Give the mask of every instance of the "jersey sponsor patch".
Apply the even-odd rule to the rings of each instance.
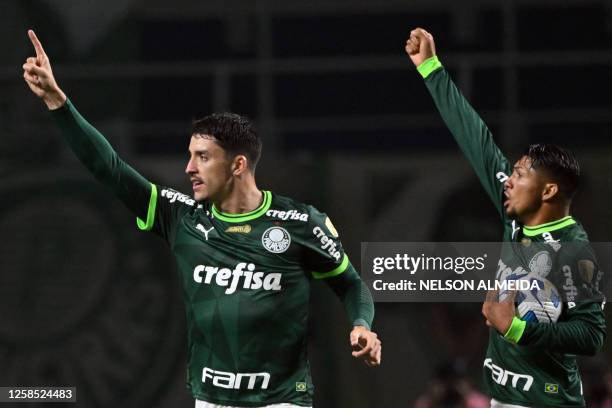
[[[228,389],[238,389],[245,388],[251,390],[255,389],[256,387],[260,389],[267,389],[270,381],[270,374],[266,372],[250,373],[235,373],[216,370],[206,367],[204,367],[202,373],[202,382],[205,383],[210,382],[213,386]]]
[[[484,362],[483,366],[491,370],[491,377],[494,382],[504,387],[509,386],[516,389],[521,389],[526,392],[529,391],[534,381],[534,379],[532,375],[516,373],[505,369],[493,363],[492,358],[486,358]]]
[[[250,233],[252,229],[251,225],[246,224],[248,225],[231,226],[226,229],[225,232],[230,233],[237,233],[248,234]]]
[[[562,289],[565,294],[565,299],[568,303],[568,307],[572,309],[575,305],[575,302],[578,295],[578,291],[573,279],[571,266],[565,265],[561,267],[565,281],[563,282]]]
[[[193,274],[193,278],[196,283],[209,285],[214,284],[221,287],[227,287],[224,294],[234,294],[239,287],[252,290],[262,289],[268,291],[281,291],[281,273],[265,273],[256,270],[254,263],[246,263],[242,262],[237,264],[233,270],[226,268],[221,268],[213,266],[199,265],[194,268]]]
[[[170,189],[162,189],[161,193],[161,197],[167,198],[170,203],[179,202],[185,203],[186,205],[193,206],[195,205],[195,200],[188,196],[177,191]]]
[[[337,261],[340,261],[341,257],[341,254],[337,247],[337,245],[335,241],[327,236],[324,230],[321,227],[317,226],[312,231],[315,237],[319,240],[321,249],[325,250],[332,257]]]
[[[272,253],[282,253],[286,251],[289,247],[291,242],[291,238],[287,230],[281,227],[276,226],[267,229],[263,234],[261,241],[264,248],[268,251]]]
[[[331,221],[329,217],[326,217],[325,224],[327,228],[331,234],[334,238],[338,238],[339,236],[339,235],[336,229]]]
[[[581,279],[587,284],[591,284],[593,280],[595,273],[595,266],[594,262],[588,259],[578,260],[577,265],[578,263],[578,269]]]
[[[268,210],[266,213],[267,217],[276,218],[283,220],[296,220],[306,222],[308,221],[309,215],[306,213],[301,213],[295,210],[284,211],[276,210]]]
[[[295,386],[295,390],[298,392],[306,392],[307,390],[307,384],[304,382],[296,382]]]

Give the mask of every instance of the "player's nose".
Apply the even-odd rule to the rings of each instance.
[[[510,190],[512,187],[512,176],[505,181],[504,186],[504,190]]]
[[[190,159],[187,164],[185,169],[185,173],[189,175],[197,172],[197,168],[196,168],[194,163],[192,159]]]

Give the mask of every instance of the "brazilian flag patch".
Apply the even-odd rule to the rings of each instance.
[[[549,383],[545,383],[545,392],[548,393],[554,394],[558,394],[559,388],[558,384]]]
[[[296,382],[295,387],[296,391],[299,392],[303,392],[307,391],[307,384],[304,382]]]

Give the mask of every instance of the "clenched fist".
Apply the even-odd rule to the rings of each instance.
[[[406,43],[405,49],[415,66],[417,67],[427,59],[432,57],[436,54],[433,36],[422,28],[417,28],[411,31],[410,36]]]

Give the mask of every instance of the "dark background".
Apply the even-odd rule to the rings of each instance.
[[[572,213],[583,223],[593,241],[611,241],[612,101],[612,4],[608,1],[572,0],[522,1],[269,1],[7,0],[0,2],[0,174],[2,247],[0,254],[0,385],[77,385],[80,407],[193,407],[185,388],[184,317],[174,264],[168,249],[155,237],[136,231],[134,218],[88,174],[67,149],[44,107],[23,83],[21,65],[33,53],[25,31],[34,27],[50,56],[58,82],[86,118],[98,127],[126,160],[151,180],[190,192],[184,176],[191,119],[216,111],[234,111],[254,118],[266,145],[258,173],[259,186],[315,205],[330,214],[354,263],[358,266],[361,241],[496,241],[502,236],[496,214],[445,127],[403,47],[411,28],[422,25],[434,35],[439,57],[492,130],[500,146],[514,161],[530,142],[555,142],[575,149],[585,173]],[[339,302],[326,287],[317,285],[313,288],[310,351],[318,407],[405,407],[427,391],[433,377],[466,378],[478,389],[487,334],[478,304],[378,304],[375,328],[384,342],[383,366],[372,370],[351,359],[348,343],[349,326]],[[609,339],[603,352],[583,362],[585,394],[594,407],[611,384]]]

